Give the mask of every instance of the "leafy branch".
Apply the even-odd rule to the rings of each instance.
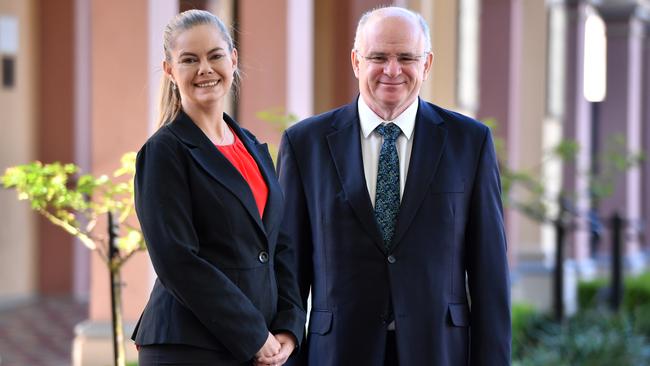
[[[116,244],[119,251],[120,263],[133,252],[146,248],[140,229],[127,224],[127,220],[134,214],[133,189],[133,178],[135,171],[135,153],[127,153],[121,159],[121,166],[113,174],[114,181],[106,175],[95,177],[89,174],[81,174],[78,166],[71,164],[52,163],[47,165],[37,161],[26,164],[7,168],[1,179],[4,187],[16,190],[19,200],[28,200],[32,208],[53,223],[79,239],[88,249],[97,251],[104,260],[108,261],[108,237],[94,232],[98,217],[110,212],[116,215],[118,224],[125,229],[123,235],[117,239]]]
[[[81,174],[78,165],[57,163],[45,164],[38,161],[8,168],[0,178],[4,187],[16,190],[19,200],[28,200],[32,208],[53,223],[79,239],[87,248],[98,253],[105,263],[111,275],[111,304],[113,328],[114,365],[125,366],[125,356],[121,308],[121,289],[122,285],[120,271],[125,262],[137,252],[146,249],[144,239],[140,229],[128,223],[133,219],[134,207],[134,182],[136,153],[130,152],[121,157],[121,166],[112,174],[112,179],[105,175],[97,177],[87,174]],[[97,233],[96,228],[97,220],[104,215],[109,217],[109,231],[107,235]],[[116,235],[117,228],[122,228],[122,236]]]
[[[504,204],[517,210],[533,220],[540,222],[551,222],[553,219],[550,214],[552,206],[558,202],[559,198],[550,193],[546,182],[534,172],[538,172],[547,164],[558,160],[568,163],[574,161],[580,150],[578,142],[571,140],[562,140],[555,147],[544,153],[540,163],[529,170],[517,170],[509,167],[504,139],[495,138],[495,148],[497,153],[501,175],[502,191],[502,197]],[[606,140],[604,150],[594,157],[595,161],[591,168],[583,172],[578,172],[589,180],[589,194],[595,205],[613,194],[618,179],[622,173],[640,164],[645,158],[642,152],[628,152],[626,138],[621,135],[613,135]],[[560,192],[562,204],[570,211],[575,211],[575,206],[569,198],[577,196],[577,192]],[[488,119],[484,122],[494,131],[498,127],[494,119]],[[513,193],[516,188],[518,194]]]

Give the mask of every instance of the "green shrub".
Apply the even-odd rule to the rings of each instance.
[[[598,307],[598,302],[599,294],[601,294],[608,285],[608,279],[599,278],[594,280],[588,281],[580,281],[577,288],[578,304],[579,309],[582,311],[590,309],[594,309]]]
[[[530,338],[526,348],[520,349],[518,354],[513,353],[514,365],[521,366],[572,366],[576,365],[603,366],[607,365],[628,366],[639,366],[650,365],[650,344],[647,338],[637,332],[631,318],[625,314],[611,314],[606,312],[590,311],[577,315],[561,324],[548,320],[530,323],[530,327],[526,332]]]
[[[635,277],[629,277],[625,279],[624,289],[623,306],[624,310],[632,313],[638,307],[650,305],[650,272],[647,272]]]
[[[513,334],[518,333],[524,331],[529,321],[532,317],[536,316],[537,312],[533,306],[529,304],[525,303],[513,303],[511,311],[512,325],[512,330]]]
[[[646,305],[650,305],[650,272],[646,272],[641,275],[633,277],[629,276],[624,279],[624,292],[622,302],[622,307],[624,311],[632,314],[637,307]],[[603,294],[610,285],[610,278],[600,278],[590,281],[580,281],[577,288],[578,304],[580,310],[588,310],[597,308]]]
[[[512,317],[512,354],[514,359],[521,357],[527,349],[533,346],[536,342],[536,336],[534,332],[541,323],[551,322],[546,316],[536,311],[532,305],[521,303],[516,303],[512,305],[511,315]]]
[[[581,281],[578,285],[578,295],[579,313],[562,324],[558,324],[548,317],[535,313],[530,307],[523,305],[513,305],[512,319],[513,323],[513,366],[571,366],[578,365],[601,366],[609,365],[626,366],[650,366],[650,272],[639,276],[625,278],[622,312],[615,314],[600,310],[603,301],[607,301],[603,296],[609,284],[609,278],[603,278],[590,281]]]
[[[650,304],[647,304],[636,307],[633,311],[631,315],[632,321],[633,321],[634,329],[637,333],[643,334],[647,339],[650,339]]]

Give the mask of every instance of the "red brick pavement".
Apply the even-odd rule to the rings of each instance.
[[[0,311],[0,366],[69,366],[71,362],[71,355],[72,341],[74,337],[74,326],[88,317],[87,304],[78,302],[71,298],[65,297],[44,297],[26,304],[13,308]]]

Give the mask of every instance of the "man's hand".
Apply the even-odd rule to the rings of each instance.
[[[269,357],[267,356],[257,356],[255,362],[255,366],[279,366],[284,364],[292,353],[296,346],[296,341],[294,337],[291,333],[286,332],[282,332],[275,335],[275,339],[278,341],[281,346],[279,350],[276,354]]]

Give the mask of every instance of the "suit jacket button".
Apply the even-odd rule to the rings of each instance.
[[[268,252],[264,251],[261,251],[258,256],[258,260],[262,263],[267,263],[269,260],[269,256]]]
[[[387,258],[388,263],[392,264],[396,262],[396,258],[392,255],[389,255]]]

